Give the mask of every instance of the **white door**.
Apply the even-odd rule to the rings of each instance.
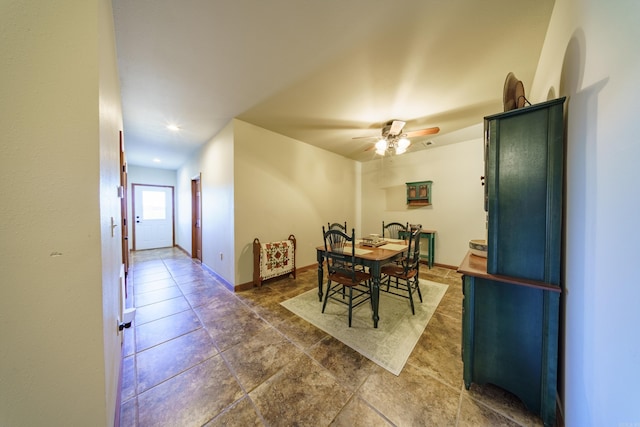
[[[134,199],[134,241],[136,250],[159,248],[173,246],[173,187],[167,187],[157,186],[133,185]]]

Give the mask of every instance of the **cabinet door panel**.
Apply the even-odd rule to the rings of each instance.
[[[500,253],[497,267],[501,274],[517,277],[524,277],[542,281],[544,277],[544,257],[531,257],[531,254],[544,254],[546,238],[545,232],[546,212],[547,163],[546,130],[546,110],[541,110],[532,115],[511,117],[500,121],[495,128],[499,135],[491,146],[497,152],[492,157],[495,161],[490,179],[495,181],[491,187],[497,189],[490,197],[490,227],[493,231],[492,236],[498,243]]]
[[[480,384],[492,383],[512,392],[523,400],[530,410],[535,410],[540,407],[542,344],[543,305],[542,290],[476,278],[475,283],[474,326],[475,324],[473,372],[474,381]]]
[[[505,113],[487,118],[489,133],[487,178],[488,202],[488,273],[528,279],[559,285],[559,260],[561,216],[561,193],[558,189],[562,182],[563,131],[562,118],[562,99],[560,101],[521,111]]]

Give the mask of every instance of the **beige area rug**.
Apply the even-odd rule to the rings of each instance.
[[[368,301],[353,310],[352,328],[348,328],[348,307],[330,299],[323,315],[322,304],[318,299],[318,290],[314,289],[281,303],[286,308],[355,350],[395,375],[399,375],[418,340],[426,327],[447,289],[448,285],[420,279],[420,286],[424,302],[420,303],[416,293],[414,302],[416,313],[412,315],[408,299],[400,297],[380,291],[379,316],[378,328],[373,328],[372,312]]]

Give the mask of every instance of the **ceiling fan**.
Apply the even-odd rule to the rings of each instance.
[[[427,128],[403,133],[403,129],[406,122],[398,120],[393,120],[386,123],[381,132],[381,136],[375,144],[365,151],[375,149],[377,154],[383,156],[386,154],[403,154],[407,150],[411,143],[409,138],[439,133],[440,128],[436,127]],[[372,138],[373,137],[355,137],[352,139]]]

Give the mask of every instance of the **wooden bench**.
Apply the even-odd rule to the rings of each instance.
[[[259,239],[255,238],[253,242],[254,269],[253,278],[253,282],[254,286],[261,286],[263,281],[269,279],[285,275],[292,274],[294,279],[296,278],[295,257],[296,240],[294,235],[291,234],[287,240],[265,243],[260,243]]]

